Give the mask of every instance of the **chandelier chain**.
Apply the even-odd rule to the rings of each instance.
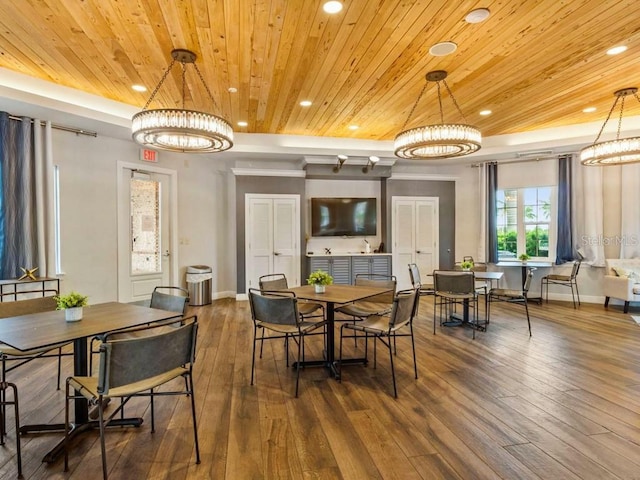
[[[193,63],[193,65],[210,99],[213,105],[214,110],[218,111],[217,110],[217,106],[214,98],[209,88],[204,79],[202,74],[197,65],[197,64]]]
[[[437,90],[437,94],[439,105],[439,110],[440,114],[441,124],[444,124],[444,117],[442,101],[441,94],[440,82],[436,82]]]
[[[598,134],[593,144],[595,145],[599,140],[603,132],[605,127],[611,116],[615,108],[620,97],[616,97],[616,98]]]
[[[182,71],[181,77],[182,83],[182,108],[184,111],[185,107],[186,89],[186,66],[184,62],[181,63]]]
[[[417,106],[425,91],[427,87],[427,84],[425,84],[411,110],[408,116],[401,129],[401,131],[404,131]]]
[[[464,122],[467,123],[466,117],[465,116],[461,110],[454,96],[447,83],[445,79],[443,79],[442,82],[445,86],[448,93],[451,98],[454,105],[462,117]],[[442,120],[442,123],[444,123],[444,120]],[[442,105],[441,108],[441,113],[442,111]],[[439,87],[439,83],[438,81],[438,85]]]
[[[156,95],[169,74],[172,68],[176,61],[176,59],[173,59],[164,73],[160,81],[153,91],[150,97],[144,106],[142,110],[146,110]]]
[[[616,140],[619,140],[620,136],[621,126],[624,108],[625,97],[623,96],[621,100],[621,104],[620,113],[618,121],[617,131],[616,136]]]

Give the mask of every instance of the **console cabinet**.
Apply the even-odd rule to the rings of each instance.
[[[333,278],[335,284],[353,284],[356,274],[374,274],[391,275],[391,255],[359,255],[357,256],[321,256],[309,258],[309,271],[312,272],[319,269],[328,272]]]

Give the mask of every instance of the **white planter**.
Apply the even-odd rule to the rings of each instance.
[[[325,293],[326,287],[325,285],[320,285],[316,284],[315,286],[314,284],[315,289],[315,293],[320,294]]]
[[[65,320],[69,322],[78,321],[82,319],[83,311],[83,307],[72,307],[74,308],[69,308],[65,309]]]

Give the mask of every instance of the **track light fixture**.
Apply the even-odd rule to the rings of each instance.
[[[348,157],[349,156],[340,154],[341,155],[337,155],[337,162],[336,166],[333,167],[333,173],[338,173],[341,169],[343,165],[346,161]]]
[[[371,165],[370,169],[372,170],[379,161],[379,157],[375,156],[370,156],[366,165],[362,168],[362,172],[366,174],[369,170],[369,165]]]

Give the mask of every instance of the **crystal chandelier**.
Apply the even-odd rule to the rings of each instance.
[[[224,118],[204,112],[185,109],[185,77],[187,64],[192,64],[204,86],[214,106],[215,102],[195,62],[196,54],[188,50],[180,49],[175,49],[171,53],[173,59],[141,112],[134,115],[132,119],[132,136],[135,142],[144,147],[189,153],[199,153],[220,152],[233,147],[233,131],[231,126]],[[158,92],[176,62],[180,62],[182,66],[182,109],[163,108],[146,110]]]
[[[425,91],[428,84],[425,84],[404,125],[401,132],[395,137],[395,155],[401,158],[410,159],[424,159],[447,158],[467,155],[478,151],[481,146],[481,132],[476,128],[466,124],[445,124],[444,119],[440,86],[440,82],[443,83],[456,108],[466,123],[466,121],[446,81],[447,72],[439,70],[427,73],[426,78],[428,82],[436,82],[437,87],[441,124],[423,126],[406,130],[405,129],[419,102]]]
[[[616,98],[608,114],[606,119],[593,144],[580,150],[580,159],[582,164],[588,166],[606,166],[640,162],[640,137],[633,137],[620,139],[620,133],[623,114],[625,97],[632,94],[640,102],[636,87],[630,87],[613,92]],[[621,100],[621,104],[617,130],[616,139],[610,141],[598,142],[609,119],[619,100]]]

